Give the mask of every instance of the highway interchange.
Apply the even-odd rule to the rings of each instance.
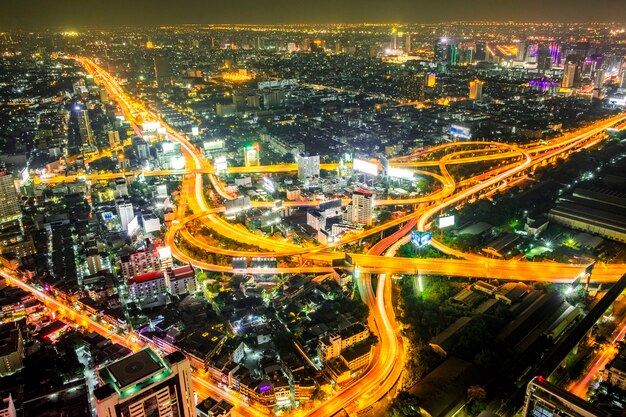
[[[503,191],[525,178],[535,167],[552,163],[576,150],[591,146],[606,138],[605,129],[612,127],[622,128],[626,123],[626,114],[618,115],[555,139],[518,146],[494,142],[457,142],[434,147],[413,155],[392,159],[390,165],[414,170],[421,175],[429,175],[440,185],[431,195],[412,198],[376,200],[376,205],[404,206],[408,209],[403,216],[324,245],[307,247],[254,234],[230,223],[221,216],[225,208],[205,199],[204,175],[209,178],[211,188],[224,200],[236,198],[225,187],[199,149],[183,134],[175,130],[142,103],[130,97],[113,77],[91,59],[77,57],[82,65],[119,105],[126,119],[138,126],[149,121],[158,121],[166,130],[167,139],[180,144],[186,163],[186,170],[144,172],[145,175],[182,175],[183,179],[175,219],[167,230],[165,240],[177,260],[205,270],[227,273],[265,274],[328,273],[333,271],[332,261],[349,257],[360,272],[354,274],[363,301],[368,305],[379,341],[375,358],[362,377],[330,399],[306,412],[306,416],[331,416],[344,408],[351,413],[366,409],[393,390],[401,377],[404,353],[391,302],[391,274],[416,273],[434,275],[562,282],[572,282],[588,266],[547,262],[509,261],[488,258],[474,254],[464,254],[435,240],[431,243],[439,250],[456,258],[452,259],[393,258],[399,247],[410,241],[410,230],[428,231],[436,217],[446,209]],[[181,241],[210,253],[234,257],[270,257],[300,260],[302,265],[263,269],[233,269],[231,265],[212,264],[191,255],[180,245]],[[237,394],[220,387],[197,374],[194,378],[194,387],[199,395],[210,395],[224,398],[234,403],[238,414],[245,416],[267,415],[267,411],[248,406]],[[187,225],[194,221],[220,235],[262,249],[258,251],[233,250],[214,246],[192,233]],[[458,182],[447,168],[454,165],[480,163],[486,161],[501,162],[497,167]],[[86,315],[79,318],[91,328],[133,349],[139,348],[139,342],[130,334],[119,334]],[[113,179],[130,173],[103,173],[39,178],[39,182],[54,183],[80,180],[95,181]],[[391,235],[372,246],[367,253],[345,253],[342,249],[367,237],[379,235],[391,227],[398,227]],[[604,264],[595,268],[593,279],[599,282],[613,282],[625,272],[626,265]],[[291,172],[297,170],[295,163],[260,167],[231,167],[229,173],[268,173]],[[2,272],[4,276],[49,304],[60,303],[16,276]],[[283,202],[284,207],[318,206],[319,201]],[[372,289],[371,274],[379,276],[376,289]],[[253,207],[270,207],[269,203],[253,202]],[[321,169],[334,170],[336,164],[326,164]],[[56,308],[72,309],[61,303]],[[73,316],[82,314],[72,311]]]

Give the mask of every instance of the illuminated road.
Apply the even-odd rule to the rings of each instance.
[[[421,175],[432,175],[441,185],[433,194],[413,198],[379,200],[376,205],[396,205],[413,207],[408,214],[324,245],[308,247],[255,234],[222,218],[223,207],[213,207],[204,199],[203,174],[208,174],[212,189],[223,199],[235,199],[216,176],[214,169],[195,145],[139,102],[129,97],[111,75],[88,59],[77,58],[120,105],[126,117],[138,125],[145,121],[159,121],[166,130],[167,139],[179,143],[186,161],[187,170],[173,171],[153,171],[144,175],[183,175],[181,197],[177,204],[176,218],[166,232],[165,243],[171,247],[173,256],[180,261],[208,270],[229,273],[275,274],[292,273],[332,273],[331,261],[345,256],[340,247],[380,233],[394,226],[401,227],[393,235],[379,242],[366,254],[349,253],[353,262],[364,275],[358,282],[377,326],[380,340],[377,357],[366,374],[352,385],[308,414],[312,416],[330,416],[344,408],[355,411],[369,407],[392,389],[401,374],[404,351],[394,332],[397,328],[390,300],[390,273],[416,273],[434,275],[562,282],[570,282],[583,271],[586,265],[573,265],[548,262],[503,261],[457,252],[451,254],[463,259],[399,259],[393,257],[397,249],[409,240],[407,233],[415,227],[427,231],[433,218],[449,207],[506,189],[509,184],[522,178],[536,166],[552,163],[558,158],[604,139],[603,130],[623,122],[626,118],[624,114],[597,123],[559,138],[521,146],[510,145],[494,142],[460,142],[442,145],[405,158],[396,158],[391,165],[409,167]],[[182,242],[215,254],[236,257],[268,256],[314,260],[322,265],[235,270],[229,265],[215,265],[189,255],[178,245]],[[231,240],[263,249],[259,251],[234,250],[210,245],[205,239],[190,232],[187,224],[196,220],[205,227]],[[458,183],[448,171],[447,166],[503,160],[500,166]],[[626,265],[601,265],[594,270],[594,282],[613,282],[623,274]],[[231,173],[293,172],[297,169],[294,163],[261,167],[232,167]],[[120,173],[85,175],[86,180],[112,179]],[[368,273],[379,274],[378,286],[374,295]],[[313,206],[318,202],[284,202],[285,206]],[[417,159],[440,151],[445,154],[421,161]],[[438,168],[439,174],[417,169],[423,167]],[[205,382],[205,389],[214,389],[225,394],[212,384]],[[255,207],[266,207],[271,204],[254,202]],[[52,178],[40,180],[52,182],[68,180]],[[453,250],[435,242],[444,252]],[[235,397],[234,402],[241,406],[246,405]],[[335,169],[337,165],[326,165],[324,169]],[[185,217],[187,209],[194,214]]]
[[[95,320],[92,315],[77,310],[71,306],[24,281],[13,274],[0,269],[0,276],[8,280],[14,285],[32,294],[46,305],[60,311],[73,322],[85,327],[106,337],[113,342],[124,346],[134,351],[136,351],[144,347],[140,340],[131,334],[123,333],[109,325]],[[233,393],[225,391],[201,378],[193,375],[192,379],[194,386],[194,390],[199,396],[199,401],[209,396],[219,398],[223,398],[234,404],[239,404],[235,409],[236,413],[242,416],[249,417],[267,417],[267,413],[264,413],[257,409],[248,405],[241,399]]]
[[[592,361],[592,366],[578,381],[574,381],[567,389],[568,391],[581,398],[587,399],[587,394],[593,382],[600,376],[602,371],[606,366],[615,356],[619,352],[615,345],[619,342],[623,340],[626,334],[626,320],[623,320],[617,327],[613,333],[613,338],[608,346],[604,348],[596,355]]]

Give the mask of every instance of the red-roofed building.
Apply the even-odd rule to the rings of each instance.
[[[165,294],[167,289],[165,273],[159,270],[160,271],[154,271],[139,275],[134,277],[128,281],[128,288],[129,296],[134,299],[142,300],[148,297],[153,297]]]
[[[167,270],[167,274],[169,281],[169,290],[171,294],[192,293],[197,290],[197,285],[195,275],[195,271],[191,265],[186,265],[175,269],[169,268]]]

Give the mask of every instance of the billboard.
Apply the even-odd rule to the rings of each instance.
[[[244,152],[245,166],[249,167],[252,166],[258,166],[260,163],[259,150],[259,146],[256,142],[255,144],[244,146]]]
[[[192,128],[192,135],[194,136],[198,136],[199,132],[199,128],[195,126],[193,127]]]
[[[388,171],[388,175],[390,178],[394,178],[412,180],[414,176],[414,175],[413,171],[406,169],[394,167],[389,167]]]
[[[429,245],[432,239],[432,233],[430,232],[424,232],[412,231],[411,234],[411,241],[416,247],[421,248],[426,246]]]
[[[378,176],[378,166],[375,164],[364,160],[358,159],[353,159],[353,170],[356,171],[362,172],[369,175]]]
[[[228,165],[227,159],[226,156],[219,156],[214,159],[214,167],[217,173],[219,173],[227,171]]]
[[[171,250],[170,246],[164,246],[158,248],[159,259],[161,260],[165,260],[171,258],[172,254],[171,255]]]
[[[452,226],[455,224],[455,217],[456,216],[453,215],[449,216],[445,216],[439,217],[438,222],[438,227],[440,228],[444,228]]]
[[[223,149],[224,147],[224,140],[210,140],[212,141],[207,141],[203,143],[203,146],[205,151],[209,151]]]
[[[471,131],[469,127],[458,125],[453,124],[450,128],[450,132],[453,136],[461,138],[470,139],[471,137]]]

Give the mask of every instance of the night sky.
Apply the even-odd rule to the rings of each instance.
[[[39,28],[74,29],[89,27],[109,27],[117,25],[151,25],[173,23],[285,23],[378,22],[434,22],[458,20],[575,21],[626,21],[626,0],[447,0],[441,1],[431,0],[248,0],[31,0],[0,0],[0,31],[4,28],[35,29]]]

